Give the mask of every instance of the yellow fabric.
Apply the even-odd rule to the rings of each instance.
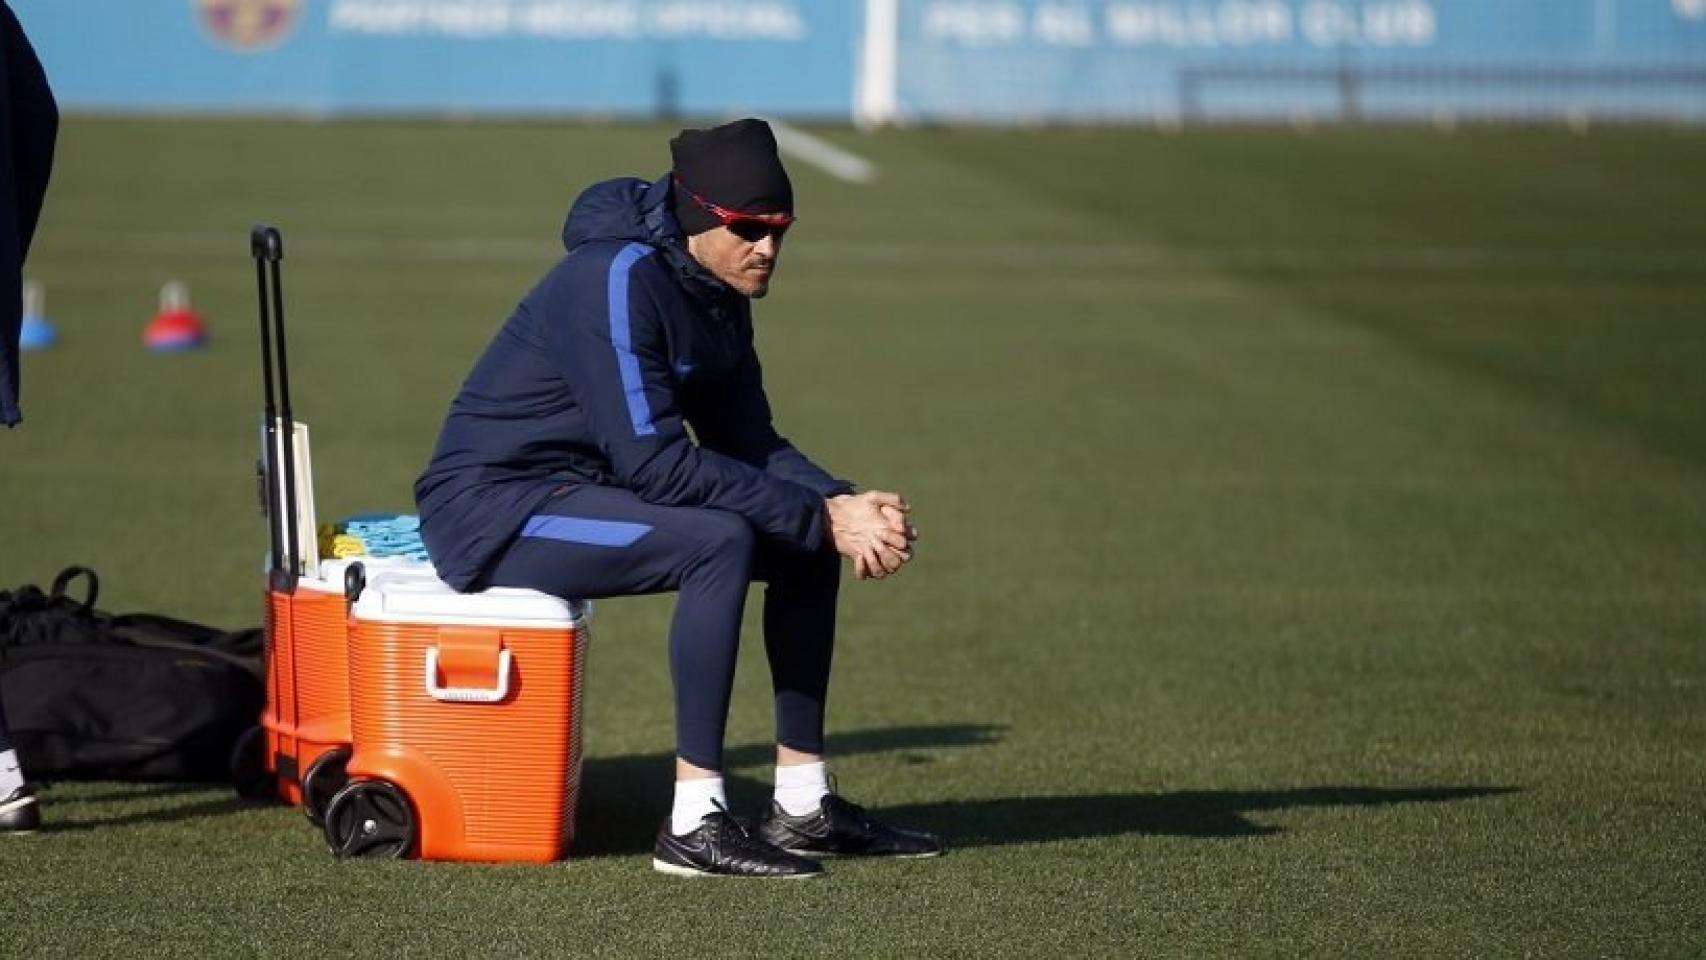
[[[333,524],[322,524],[319,529],[319,544],[321,554],[337,558],[344,558],[368,555],[368,551],[365,542],[359,537],[349,534],[339,532]]]

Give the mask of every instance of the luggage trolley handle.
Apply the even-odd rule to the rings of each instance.
[[[496,703],[508,698],[512,671],[512,656],[509,649],[503,648],[498,651],[495,686],[488,688],[448,686],[439,683],[440,662],[439,647],[433,646],[427,649],[425,657],[425,684],[427,692],[437,700],[448,702]]]
[[[280,265],[284,255],[282,236],[277,228],[262,223],[251,230],[251,252],[256,268],[264,385],[263,466],[265,491],[262,499],[267,507],[271,545],[270,577],[274,589],[293,593],[301,564],[295,489],[294,423],[290,397]]]
[[[265,259],[271,261],[281,260],[283,256],[283,246],[280,232],[274,227],[261,223],[251,229],[251,253],[257,259]]]

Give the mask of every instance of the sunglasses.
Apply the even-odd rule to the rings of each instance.
[[[726,227],[744,242],[755,243],[773,235],[780,242],[796,218],[792,213],[746,213],[721,206],[704,198],[685,187],[677,175],[673,182],[699,206],[714,217],[722,226]]]

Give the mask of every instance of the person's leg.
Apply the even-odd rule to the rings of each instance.
[[[0,833],[18,833],[31,831],[39,826],[40,816],[34,791],[26,785],[5,721],[3,709],[0,709]]]
[[[22,777],[20,773],[4,715],[3,705],[0,705],[0,798],[3,798],[22,785]]]
[[[676,702],[677,756],[698,771],[713,774],[721,769],[724,732],[733,680],[745,597],[750,580],[754,535],[745,519],[725,511],[655,506],[622,489],[579,485],[546,503],[482,578],[484,585],[526,587],[566,598],[591,599],[679,590],[670,632],[670,667]]]
[[[767,582],[764,604],[764,634],[775,700],[777,756],[775,801],[791,814],[814,812],[829,789],[824,757],[824,720],[834,644],[840,574],[840,556],[831,550],[805,554],[772,547],[759,550],[757,576]]]
[[[10,426],[20,421],[18,339],[21,321],[21,268],[30,248],[48,183],[58,124],[57,110],[42,67],[14,14],[0,2],[0,286],[0,426]]]
[[[661,824],[654,848],[653,868],[661,872],[692,875],[711,874],[765,877],[809,877],[823,872],[816,863],[783,851],[753,835],[727,813],[721,775],[723,742],[746,592],[750,582],[755,533],[745,519],[725,511],[654,506],[623,490],[579,486],[545,504],[482,579],[485,585],[527,587],[563,597],[595,598],[679,590],[670,633],[670,664],[676,704],[677,779],[671,815]]]
[[[0,59],[0,427],[9,427],[22,420],[19,405],[19,341],[22,313],[21,295],[23,255],[18,190],[13,186],[17,181],[14,140],[23,132],[14,129],[14,97],[8,64]],[[6,57],[12,45],[12,31],[17,29],[16,21],[4,4],[0,4],[0,58]]]
[[[824,719],[834,643],[841,560],[832,550],[811,554],[761,548],[756,571],[767,583],[764,617],[765,637],[776,701],[777,761],[774,798],[759,821],[757,834],[767,842],[788,851],[813,856],[837,854],[852,855],[920,857],[938,856],[946,847],[935,834],[886,824],[831,791],[824,753]]]

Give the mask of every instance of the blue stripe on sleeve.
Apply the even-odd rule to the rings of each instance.
[[[521,536],[548,539],[607,547],[628,547],[654,529],[649,524],[539,514],[528,519],[521,532]]]
[[[650,436],[656,433],[646,396],[638,360],[633,352],[629,318],[628,297],[629,275],[633,263],[653,252],[651,247],[635,242],[623,247],[612,260],[608,272],[607,293],[611,339],[616,352],[618,365],[631,423],[636,436]]]

